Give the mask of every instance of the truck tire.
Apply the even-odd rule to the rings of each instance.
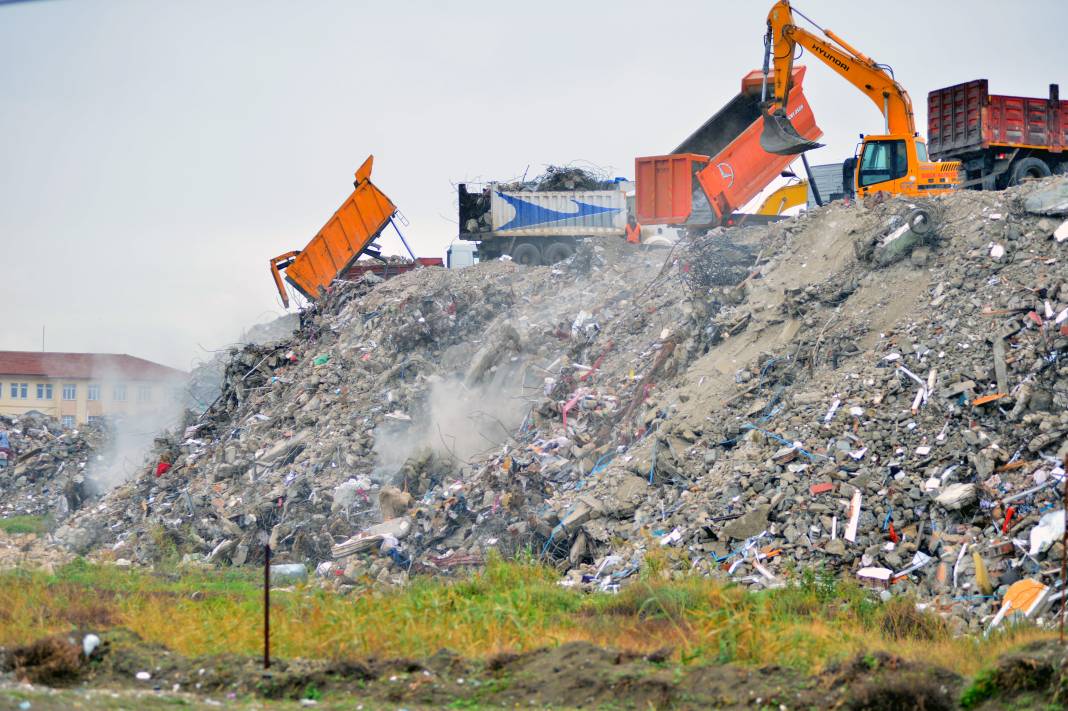
[[[1050,167],[1043,160],[1033,157],[1028,157],[1018,160],[1011,170],[1011,174],[1008,183],[1009,186],[1019,185],[1030,180],[1043,178],[1051,175]]]
[[[544,260],[546,264],[554,264],[570,257],[574,254],[574,249],[570,244],[559,242],[555,242],[546,248],[544,254]]]
[[[537,246],[528,242],[515,245],[511,256],[514,261],[525,266],[539,266],[542,262],[541,252]]]

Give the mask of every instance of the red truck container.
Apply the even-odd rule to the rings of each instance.
[[[635,212],[641,224],[666,224],[700,228],[727,223],[736,216],[735,211],[754,198],[797,157],[773,155],[763,150],[759,141],[763,125],[759,104],[764,73],[757,70],[746,75],[741,82],[741,92],[669,155],[636,158],[635,166]],[[822,135],[803,91],[804,66],[793,69],[793,85],[786,113],[800,134],[807,139],[818,140]]]
[[[1068,102],[1059,100],[1059,85],[1051,84],[1048,99],[989,94],[987,79],[981,79],[931,91],[928,96],[928,148],[931,158],[939,160],[960,160],[965,174],[965,186],[979,189],[1000,189],[1030,179],[1068,172]]]

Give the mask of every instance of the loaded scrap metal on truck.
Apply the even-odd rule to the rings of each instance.
[[[459,239],[479,242],[477,253],[480,260],[488,260],[507,255],[521,264],[532,266],[555,263],[572,256],[578,241],[587,238],[623,237],[626,225],[627,211],[626,181],[600,180],[579,169],[550,168],[549,173],[537,182],[505,185],[493,182],[480,189],[471,184],[459,184]]]

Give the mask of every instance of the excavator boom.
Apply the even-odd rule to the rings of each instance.
[[[770,63],[774,70],[772,85],[765,109],[765,134],[761,137],[768,152],[783,154],[801,153],[812,148],[806,140],[797,135],[782,109],[788,99],[790,88],[790,71],[799,44],[866,95],[877,106],[884,117],[887,134],[911,135],[915,134],[915,123],[911,101],[906,90],[896,82],[888,69],[855,49],[848,43],[830,30],[822,30],[826,38],[817,35],[795,24],[793,10],[788,0],[778,0],[768,14],[768,28],[765,43],[766,65]]]
[[[953,190],[959,181],[960,163],[933,163],[928,160],[925,141],[916,133],[912,105],[908,93],[895,79],[891,69],[857,50],[841,37],[805,18],[820,31],[819,35],[797,25],[794,19],[795,11],[788,0],[777,0],[769,12],[765,40],[762,147],[769,153],[791,155],[804,152],[818,146],[797,133],[786,110],[792,89],[791,72],[798,45],[807,50],[875,103],[884,117],[885,134],[865,136],[854,177],[854,186],[859,197],[879,192],[914,195],[935,195]]]

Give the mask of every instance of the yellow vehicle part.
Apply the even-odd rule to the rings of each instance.
[[[756,211],[756,214],[766,216],[776,216],[795,206],[806,205],[808,196],[808,181],[802,181],[782,186],[768,196]]]

